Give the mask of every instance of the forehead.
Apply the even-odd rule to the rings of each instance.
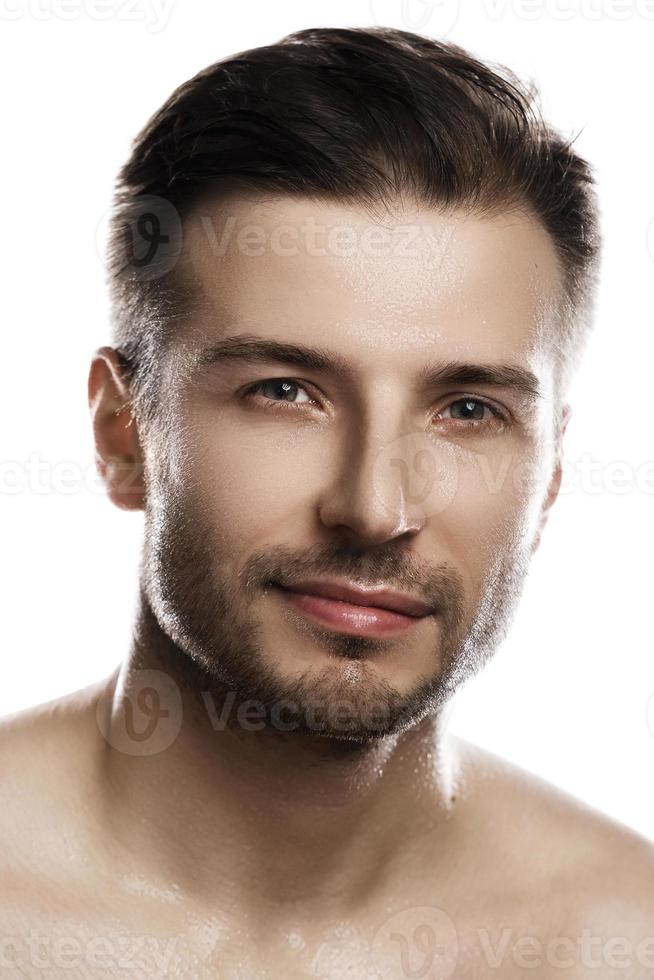
[[[353,367],[397,370],[398,359],[436,357],[494,362],[512,360],[534,369],[547,355],[548,342],[555,330],[562,290],[561,270],[552,240],[540,222],[519,210],[483,217],[456,210],[448,213],[430,208],[406,208],[372,216],[359,206],[282,196],[267,197],[251,195],[201,204],[186,221],[183,259],[206,308],[193,323],[192,337],[198,342],[243,331],[279,340],[301,343],[316,338],[352,361]]]

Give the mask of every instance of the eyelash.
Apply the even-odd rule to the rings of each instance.
[[[451,423],[463,425],[468,428],[475,428],[495,422],[504,424],[508,422],[508,417],[498,408],[486,400],[477,396],[460,395],[449,403],[448,407],[461,402],[471,402],[482,405],[491,412],[492,417],[485,419],[453,419],[445,420]],[[266,379],[257,382],[247,388],[242,397],[246,399],[254,399],[260,389],[266,385],[285,382],[290,384],[295,388],[303,389],[310,398],[310,393],[304,385],[292,378],[284,377]],[[299,407],[298,403],[288,402],[283,400],[265,399],[262,405],[266,411],[297,411]],[[309,403],[299,403],[305,406]]]

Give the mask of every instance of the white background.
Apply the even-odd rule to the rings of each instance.
[[[140,128],[177,85],[223,56],[279,39],[288,32],[314,26],[361,26],[380,23],[451,39],[486,60],[503,63],[540,84],[547,118],[568,135],[581,131],[575,146],[597,169],[606,250],[595,332],[573,392],[573,415],[566,438],[567,478],[532,568],[512,634],[490,665],[458,695],[451,718],[453,731],[537,773],[654,839],[654,674],[652,572],[654,489],[652,388],[653,164],[651,53],[654,49],[654,0],[479,0],[435,3],[375,0],[215,3],[189,0],[31,0],[0,0],[0,72],[2,76],[2,340],[0,517],[3,655],[0,715],[53,698],[108,675],[128,649],[144,516],[114,509],[95,476],[86,389],[91,353],[110,338],[101,249],[114,178]]]

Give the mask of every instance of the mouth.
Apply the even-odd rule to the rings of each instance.
[[[402,633],[409,630],[420,622],[431,617],[432,611],[420,604],[390,599],[385,601],[395,601],[395,605],[405,605],[403,610],[375,604],[363,595],[349,595],[345,598],[336,598],[333,593],[347,594],[347,590],[330,588],[331,596],[303,590],[304,586],[283,586],[273,581],[273,589],[291,607],[309,619],[335,631],[352,635],[383,636]],[[375,602],[383,601],[376,594]]]

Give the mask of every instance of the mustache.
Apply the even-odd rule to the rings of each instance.
[[[464,583],[461,575],[451,563],[443,562],[435,566],[421,565],[396,550],[366,550],[348,545],[336,549],[316,546],[300,556],[284,545],[267,552],[257,552],[251,555],[242,571],[242,586],[250,597],[261,590],[268,590],[273,583],[284,585],[303,578],[330,577],[348,578],[362,585],[386,587],[410,593],[458,621],[463,610]]]

